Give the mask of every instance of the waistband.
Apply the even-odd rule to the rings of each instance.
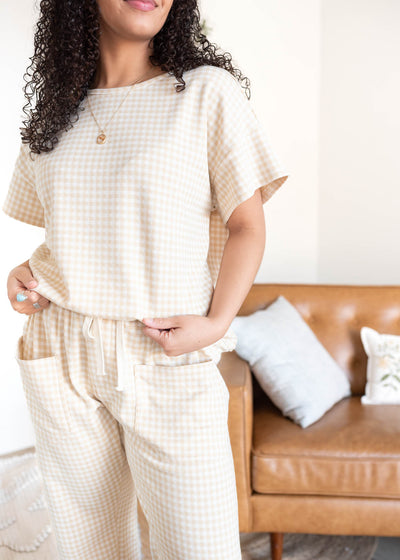
[[[116,321],[116,350],[117,362],[118,382],[115,389],[122,392],[126,387],[132,368],[124,343],[124,321]],[[102,336],[100,322],[101,324],[101,319],[96,316],[86,316],[83,323],[82,330],[84,336],[87,340],[91,339],[95,339],[96,343],[96,351],[97,373],[99,375],[106,375]]]

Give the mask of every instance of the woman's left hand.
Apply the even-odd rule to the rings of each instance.
[[[214,319],[204,316],[191,314],[187,315],[178,315],[164,318],[142,319],[144,325],[143,332],[162,346],[166,355],[171,356],[176,356],[201,349],[215,342],[223,336],[221,325]]]

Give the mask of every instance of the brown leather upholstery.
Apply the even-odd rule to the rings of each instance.
[[[335,405],[318,421],[304,429],[289,419],[282,416],[281,412],[272,405],[257,409],[254,414],[253,446],[252,451],[252,471],[253,489],[260,493],[328,495],[337,496],[370,497],[400,499],[400,406],[391,406],[379,405],[373,407],[362,405],[358,395],[344,399]]]
[[[251,518],[251,505],[248,498],[252,492],[250,479],[251,463],[251,446],[253,427],[253,405],[252,378],[248,364],[238,356],[236,351],[223,353],[219,364],[219,368],[228,386],[230,392],[229,413],[228,424],[235,466],[236,480],[239,504],[239,514],[241,531],[251,532],[252,523]]]
[[[362,405],[360,399],[365,387],[367,357],[363,349],[359,333],[362,326],[369,326],[383,333],[400,334],[400,286],[315,285],[311,284],[254,284],[238,314],[245,315],[266,307],[280,295],[284,295],[298,310],[331,355],[346,372],[351,383],[352,395],[333,406],[321,419],[304,429],[282,414],[264,393],[246,363],[234,352],[223,353],[219,366],[230,391],[229,427],[237,479],[240,531],[291,532],[337,534],[400,536],[400,405]]]

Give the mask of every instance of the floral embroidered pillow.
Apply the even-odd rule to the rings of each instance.
[[[400,404],[400,336],[387,334],[381,334],[369,327],[363,326],[360,332],[362,342],[366,353],[368,357],[367,372],[367,381],[365,389],[365,394],[361,398],[361,404]]]

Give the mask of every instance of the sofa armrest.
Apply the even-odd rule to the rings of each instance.
[[[252,525],[250,497],[251,493],[251,470],[250,459],[253,429],[253,392],[251,371],[247,362],[239,357],[235,350],[221,354],[221,359],[218,365],[230,393],[228,423],[230,438],[234,461],[238,499],[240,531],[246,532],[250,531]]]

